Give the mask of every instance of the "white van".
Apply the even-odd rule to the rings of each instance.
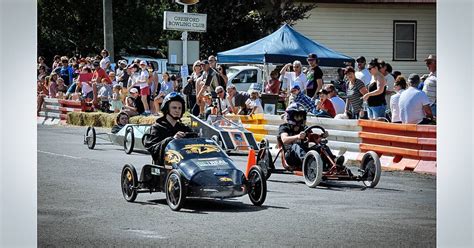
[[[238,91],[250,91],[256,89],[262,92],[263,82],[263,71],[259,67],[253,66],[232,66],[227,69],[228,85],[234,85]]]

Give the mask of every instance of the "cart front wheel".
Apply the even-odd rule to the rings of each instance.
[[[123,168],[122,170],[121,177],[121,184],[123,196],[124,197],[126,201],[131,202],[135,201],[136,198],[138,193],[137,192],[137,185],[138,179],[136,170],[133,165],[126,164]]]
[[[96,132],[94,127],[90,126],[89,126],[86,131],[84,143],[86,144],[89,149],[94,149],[94,148],[96,144]]]
[[[320,183],[322,179],[323,163],[321,158],[319,154],[315,151],[309,151],[304,158],[303,163],[303,172],[304,180],[306,185],[312,188],[314,188]]]
[[[184,187],[180,173],[176,170],[173,169],[168,175],[166,182],[165,188],[166,194],[166,199],[167,203],[169,206],[173,211],[179,211],[182,207],[183,206],[186,199],[186,196]]]
[[[259,166],[255,166],[249,171],[248,178],[248,194],[251,201],[255,206],[261,206],[264,202],[266,198],[267,190],[266,180],[261,168]]]
[[[369,152],[365,153],[362,159],[360,167],[361,174],[360,175],[362,181],[366,187],[373,188],[377,185],[380,179],[381,175],[381,165],[379,157],[376,153],[372,151],[367,151]]]

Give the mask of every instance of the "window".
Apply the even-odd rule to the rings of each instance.
[[[412,61],[416,61],[416,31],[417,25],[416,21],[394,21],[393,35],[394,39],[393,46],[393,60]]]
[[[257,83],[257,70],[245,70],[241,72],[234,78],[240,80],[236,83]],[[234,83],[233,81],[232,83]]]

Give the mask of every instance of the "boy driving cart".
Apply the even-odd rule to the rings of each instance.
[[[149,132],[144,138],[144,146],[150,153],[152,155],[153,161],[160,163],[163,157],[162,153],[167,144],[174,139],[186,138],[186,133],[191,133],[193,129],[181,123],[181,119],[184,113],[185,102],[182,96],[179,93],[173,92],[165,96],[161,108],[164,115],[156,120],[156,122],[150,127]]]
[[[285,111],[287,123],[281,124],[279,127],[279,135],[283,144],[285,152],[285,160],[289,165],[291,170],[300,170],[302,167],[303,160],[306,154],[309,150],[307,139],[307,134],[312,132],[311,130],[307,130],[306,121],[306,109],[300,104],[296,103],[292,103]],[[343,165],[344,161],[343,155],[337,158],[332,153],[328,146],[323,146],[320,144],[321,140],[326,134],[322,134],[315,140],[316,144],[316,151],[320,154],[322,153],[322,149],[334,160],[338,167],[345,168]],[[322,156],[324,166],[324,170],[328,169],[331,165],[330,161],[324,156]]]

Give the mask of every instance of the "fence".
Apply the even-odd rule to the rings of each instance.
[[[80,101],[70,100],[65,100],[54,98],[45,98],[43,107],[38,116],[44,119],[41,120],[44,122],[48,121],[49,122],[59,122],[59,120],[67,120],[67,113],[72,112],[81,112],[92,111],[92,106],[84,101],[85,100]]]

